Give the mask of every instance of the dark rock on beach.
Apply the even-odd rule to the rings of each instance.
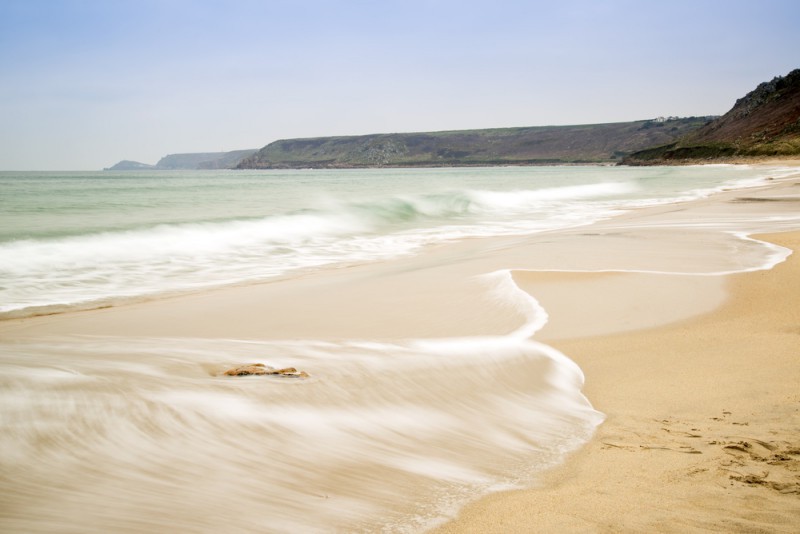
[[[248,364],[230,369],[221,374],[225,376],[249,376],[276,375],[295,378],[307,378],[310,376],[304,371],[299,371],[293,367],[278,369],[272,368],[260,363]]]

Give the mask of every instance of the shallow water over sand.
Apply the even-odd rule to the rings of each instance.
[[[514,337],[488,338],[414,341],[403,343],[241,342],[224,340],[64,338],[35,343],[0,344],[3,470],[0,522],[6,532],[140,532],[147,531],[215,532],[416,531],[452,513],[463,502],[494,489],[532,483],[533,476],[585,441],[602,418],[581,395],[582,374],[569,360],[544,345]],[[226,366],[258,361],[278,367],[293,366],[309,372],[311,379],[217,376]]]

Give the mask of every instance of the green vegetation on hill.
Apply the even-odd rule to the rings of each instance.
[[[729,112],[701,128],[682,137],[676,141],[636,152],[623,159],[622,164],[639,165],[694,163],[718,160],[769,157],[787,157],[800,156],[800,69],[795,69],[787,75],[759,84],[756,89],[737,101]]]
[[[244,169],[317,168],[406,167],[556,164],[617,162],[625,155],[652,145],[668,143],[708,122],[707,117],[691,117],[588,125],[528,127],[417,133],[403,133],[279,140],[268,145],[249,157],[242,159],[237,168]]]

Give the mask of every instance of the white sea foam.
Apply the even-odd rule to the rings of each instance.
[[[0,444],[5,452],[0,464],[13,480],[14,492],[0,481],[0,504],[9,511],[24,503],[40,526],[59,519],[84,532],[116,530],[137,518],[155,517],[180,531],[246,530],[261,521],[280,531],[368,530],[419,531],[451,512],[455,506],[497,488],[524,484],[586,440],[602,419],[580,392],[584,380],[577,366],[549,347],[517,337],[420,340],[401,343],[245,342],[219,340],[78,338],[0,346],[0,388],[15,401],[0,403]],[[240,380],[209,375],[208,368],[224,369],[224,360],[252,361],[271,353],[312,374],[312,381]],[[32,375],[23,386],[4,370],[12,367],[65,370],[93,380],[77,383]],[[22,525],[20,518],[7,517],[2,524],[10,528]],[[81,486],[65,488],[75,478]]]
[[[525,319],[525,323],[517,329],[509,334],[510,338],[525,339],[530,338],[538,331],[545,326],[548,320],[548,315],[546,311],[534,297],[519,288],[514,281],[510,270],[502,270],[480,276],[490,285],[490,292],[498,300],[517,309]]]
[[[507,191],[502,192],[490,191],[479,191],[471,192],[471,196],[483,209],[490,210],[506,209],[524,210],[541,207],[545,203],[557,201],[570,201],[616,197],[638,191],[637,184],[629,182],[602,182],[592,184],[546,188],[542,189]]]
[[[610,194],[618,187],[612,183],[514,192],[468,191],[393,197],[367,202],[343,203],[333,206],[327,201],[327,209],[251,219],[200,223],[163,224],[148,228],[41,239],[24,239],[0,243],[0,312],[59,305],[65,306],[262,279],[297,270],[329,265],[382,260],[407,254],[429,244],[468,237],[516,234],[587,223],[613,213],[605,207],[579,206],[564,199]]]
[[[725,188],[753,185],[768,175],[781,176],[788,169],[748,170],[728,168],[693,170],[705,180],[668,169],[565,168],[551,170],[546,168],[469,170],[454,178],[454,170],[411,171],[386,171],[387,181],[378,170],[374,176],[347,171],[272,177],[243,175],[241,193],[225,188],[225,210],[220,209],[220,180],[230,180],[232,176],[206,178],[200,173],[160,178],[163,191],[144,178],[139,192],[136,181],[127,179],[116,197],[92,199],[87,194],[114,194],[120,182],[93,176],[86,194],[80,179],[72,186],[68,178],[58,177],[58,196],[52,198],[52,215],[36,204],[40,196],[45,202],[51,182],[46,178],[26,182],[19,210],[17,238],[0,241],[0,313],[24,314],[105,303],[119,299],[183,291],[268,278],[308,269],[390,259],[414,252],[428,245],[465,238],[524,234],[589,224],[630,208],[704,196]],[[155,205],[145,218],[138,210],[124,210],[119,194],[142,206]],[[74,213],[64,199],[78,198],[86,213]],[[91,221],[109,219],[108,230]],[[188,199],[204,198],[205,204],[195,205]],[[255,216],[261,202],[267,215]],[[108,180],[107,187],[98,188],[98,181]],[[26,226],[37,229],[32,235],[25,231]],[[156,224],[137,224],[146,219]],[[106,206],[119,206],[111,212]]]

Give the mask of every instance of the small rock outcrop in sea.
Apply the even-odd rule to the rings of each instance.
[[[276,375],[295,378],[307,378],[310,376],[304,371],[299,371],[293,367],[278,369],[272,368],[260,363],[248,364],[230,369],[221,374],[225,376],[243,376]]]

